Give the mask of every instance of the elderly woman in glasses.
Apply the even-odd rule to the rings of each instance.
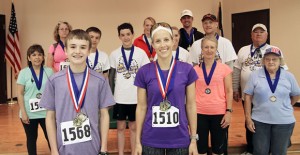
[[[135,154],[140,155],[179,155],[198,154],[197,150],[196,141],[198,139],[198,135],[196,135],[196,128],[197,124],[196,119],[195,88],[195,82],[198,77],[195,71],[190,64],[178,61],[172,56],[172,49],[174,42],[173,40],[171,27],[166,23],[157,23],[151,29],[152,45],[157,53],[157,60],[142,67],[138,72],[134,83],[138,88],[138,102],[136,112],[137,117],[136,120],[136,147]]]
[[[55,26],[54,33],[54,41],[55,39],[56,43],[52,44],[49,48],[47,59],[47,66],[53,69],[54,72],[57,72],[63,69],[68,66],[69,62],[67,60],[66,53],[65,55],[64,48],[64,43],[67,36],[72,29],[71,25],[67,22],[65,21],[61,21]]]
[[[284,63],[283,62],[282,55],[280,49],[272,47],[265,51],[262,61],[263,68],[253,72],[251,74],[244,91],[245,95],[245,113],[247,128],[253,133],[253,147],[254,149],[253,154],[258,155],[265,155],[269,153],[269,149],[272,155],[282,155],[286,154],[290,138],[294,128],[295,122],[295,118],[293,114],[293,105],[296,103],[300,96],[300,92],[299,87],[295,78],[291,73],[281,68]],[[251,103],[253,103],[253,108],[251,114]]]

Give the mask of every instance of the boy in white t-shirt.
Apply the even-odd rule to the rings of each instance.
[[[137,102],[137,88],[134,84],[135,77],[137,72],[140,67],[150,62],[146,53],[140,48],[133,45],[134,32],[131,23],[124,23],[118,26],[118,32],[119,38],[122,42],[122,46],[113,51],[110,56],[110,62],[111,68],[109,74],[110,85],[114,94],[114,97],[117,104],[114,107],[113,118],[117,120],[118,138],[118,147],[119,155],[123,154],[124,152],[125,139],[124,132],[126,128],[126,120],[130,121],[129,122],[130,135],[131,149],[133,155],[135,148],[135,136],[136,132],[135,115],[136,108]]]
[[[98,73],[102,73],[107,79],[108,76],[108,72],[110,68],[109,60],[108,55],[104,52],[97,49],[99,43],[101,38],[102,33],[101,30],[96,27],[89,27],[86,31],[90,37],[92,42],[92,46],[90,52],[90,53],[86,62],[88,67],[98,72]]]

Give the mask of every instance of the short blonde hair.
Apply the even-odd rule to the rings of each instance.
[[[54,39],[57,43],[58,42],[60,41],[60,37],[58,32],[59,30],[59,26],[62,24],[68,25],[67,26],[69,30],[69,34],[72,30],[72,27],[68,22],[64,21],[59,21],[57,25],[55,27],[53,35],[54,33]]]

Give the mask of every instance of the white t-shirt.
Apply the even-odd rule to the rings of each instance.
[[[179,55],[178,57],[179,61],[188,63],[192,65],[192,61],[190,57],[190,53],[185,49],[181,47],[179,47]],[[173,58],[177,57],[176,56],[176,50],[171,52],[173,53],[172,54]],[[154,58],[154,61],[158,60],[157,59],[157,53]]]
[[[223,37],[219,36],[218,42],[218,46],[217,53],[218,57],[220,58],[222,63],[224,63],[232,61],[237,59],[237,56],[233,47],[232,43],[227,39]],[[193,63],[199,64],[199,60],[202,49],[201,48],[201,43],[202,39],[195,41],[192,45],[190,52],[190,56],[192,60]]]
[[[110,69],[110,65],[108,56],[105,52],[101,51],[98,50],[98,62],[93,70],[97,71],[98,73],[102,73],[102,72]],[[92,53],[90,53],[88,57],[88,65],[92,68],[94,67],[94,63],[96,54],[96,52]]]
[[[129,71],[127,70],[122,56],[121,47],[115,50],[111,53],[109,58],[111,67],[116,69],[115,82],[114,96],[116,103],[125,104],[137,104],[137,88],[134,84],[135,77],[137,72],[140,67],[150,62],[148,57],[146,53],[141,48],[134,46],[134,51]],[[130,50],[124,50],[125,52],[126,57],[127,61],[129,60]]]
[[[251,56],[251,52],[255,52],[253,51],[257,48],[253,47],[252,51],[250,51],[251,47],[251,45],[248,45],[241,48],[238,53],[238,58],[234,63],[234,67],[240,69],[241,71],[241,80],[240,78],[241,88],[242,92],[244,92],[245,87],[248,80],[252,72],[261,68],[262,68],[262,66],[261,61],[266,49],[273,47],[276,47],[271,45],[266,44],[266,45],[260,48],[261,52],[261,57],[256,51],[252,57]],[[286,70],[289,68],[286,65],[282,67]],[[242,93],[242,98],[244,101],[244,93]]]

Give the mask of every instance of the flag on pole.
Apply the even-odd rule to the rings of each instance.
[[[9,29],[7,36],[6,46],[5,57],[11,65],[15,73],[18,73],[21,69],[21,58],[19,42],[19,38],[17,26],[16,16],[15,11],[14,5],[12,2],[11,12],[11,16],[10,20]]]
[[[222,19],[222,15],[221,2],[219,2],[219,8],[218,13],[219,25],[219,29],[221,33],[222,38],[224,36],[223,32]]]

